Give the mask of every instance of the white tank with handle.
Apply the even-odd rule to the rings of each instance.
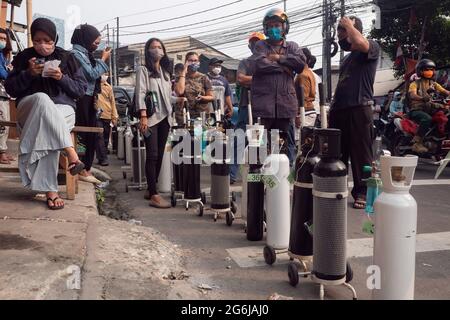
[[[375,215],[375,229],[374,266],[378,266],[381,273],[380,287],[373,290],[373,300],[414,300],[416,252],[417,218],[417,203],[410,193],[411,187],[418,161],[418,157],[412,156],[402,158],[396,157],[382,156],[381,161],[381,175],[383,183],[383,192],[377,199],[374,205]]]
[[[290,235],[291,212],[290,203],[290,185],[288,178],[290,171],[290,165],[289,158],[283,154],[271,154],[266,160],[263,169],[263,173],[266,179],[266,192],[267,236],[267,245],[277,250],[287,249],[289,247]]]
[[[134,136],[132,130],[130,126],[128,126],[124,134],[125,138],[125,161],[127,165],[131,165],[132,161],[132,144]]]
[[[124,160],[125,158],[125,139],[124,135],[126,128],[124,127],[120,127],[117,129],[118,135],[118,143],[117,158],[120,160]]]
[[[172,173],[171,168],[172,170],[171,155],[171,144],[170,140],[166,143],[160,174],[158,180],[158,185],[157,185],[159,193],[170,193],[172,189]]]

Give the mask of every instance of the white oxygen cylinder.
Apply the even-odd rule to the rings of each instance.
[[[170,193],[172,189],[172,178],[171,151],[171,145],[170,141],[168,141],[165,147],[164,155],[161,168],[160,175],[159,175],[157,188],[160,193]]]
[[[245,163],[241,166],[242,186],[241,207],[240,205],[241,216],[243,221],[247,221],[247,217],[248,195],[248,177],[249,169],[248,152],[248,148],[246,148],[244,154],[245,152]]]
[[[383,183],[383,192],[377,199],[374,205],[375,217],[375,227],[374,264],[380,272],[379,286],[373,290],[373,300],[414,300],[416,254],[417,214],[417,203],[410,193],[411,187],[418,161],[418,157],[414,156],[404,158],[383,156],[381,160],[381,176]]]
[[[125,139],[124,135],[125,131],[125,127],[120,127],[117,129],[118,133],[118,143],[117,158],[120,160],[124,160],[125,158]]]
[[[130,126],[128,126],[125,132],[125,143],[126,159],[126,163],[127,165],[131,165],[132,161],[132,143],[134,136],[133,134]]]
[[[277,250],[285,249],[289,247],[290,235],[291,214],[290,199],[290,184],[288,180],[288,177],[290,173],[290,163],[288,157],[283,154],[271,154],[266,160],[263,169],[263,174],[276,182],[274,186],[267,185],[266,190],[266,203],[267,225],[267,245],[272,247]]]

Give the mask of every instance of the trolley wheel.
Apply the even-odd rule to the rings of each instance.
[[[234,200],[233,202],[232,200],[231,205],[231,212],[234,214],[238,213],[237,212],[237,206]]]
[[[129,187],[127,183],[125,186],[125,189],[126,193],[129,193]]]
[[[206,193],[204,191],[201,195],[201,200],[203,204],[204,205],[208,204],[207,203]]]
[[[175,195],[173,192],[171,195],[171,204],[173,208],[175,208],[177,204],[177,199],[176,201]]]
[[[233,202],[237,202],[237,196],[236,192],[232,192],[231,196],[232,194],[232,200]]]
[[[126,180],[127,178],[127,174],[124,170],[123,172],[123,179]]]
[[[204,213],[204,206],[200,205],[198,209],[198,215],[199,217],[203,217]]]
[[[298,266],[294,263],[290,263],[288,266],[288,272],[289,282],[291,286],[296,287],[299,283],[299,273]]]
[[[226,215],[226,222],[227,226],[231,227],[233,225],[234,219],[234,218],[231,212],[227,212]]]
[[[265,246],[264,251],[264,256],[265,262],[269,265],[273,265],[276,261],[276,253],[274,248],[269,246]]]
[[[353,279],[353,271],[349,262],[347,262],[346,273],[346,283],[350,283]]]

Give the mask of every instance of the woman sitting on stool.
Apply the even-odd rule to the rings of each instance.
[[[31,27],[33,46],[19,53],[12,63],[14,68],[5,83],[5,87],[8,94],[16,99],[18,123],[18,128],[20,132],[19,159],[19,169],[24,186],[34,191],[46,193],[48,208],[52,210],[64,209],[64,201],[58,196],[58,183],[57,179],[60,151],[65,151],[68,157],[70,173],[75,176],[84,169],[84,165],[80,160],[74,148],[70,133],[75,123],[75,114],[76,100],[84,95],[87,87],[87,83],[81,70],[73,55],[69,52],[56,46],[58,38],[56,28],[53,22],[44,18],[39,18],[34,21]],[[50,62],[55,65],[44,73],[44,64]],[[57,61],[61,61],[58,68]]]

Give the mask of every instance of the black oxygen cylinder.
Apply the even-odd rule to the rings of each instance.
[[[183,157],[183,180],[184,200],[201,200],[200,172],[201,168],[201,164],[196,164],[199,157],[201,161],[201,154],[196,156],[195,152],[196,138],[193,130],[190,130],[190,136],[191,150],[190,154],[184,154]]]
[[[313,172],[315,167],[320,160],[318,156],[319,152],[319,145],[315,141],[313,127],[303,127],[301,137],[302,153],[298,157],[296,161],[295,172],[295,181],[293,199],[289,254],[300,257],[309,257],[313,255],[313,238],[306,226],[311,225],[313,220],[313,196],[312,192],[313,186]]]
[[[230,169],[229,160],[227,154],[227,146],[228,146],[225,135],[216,137],[216,139],[220,139],[222,150],[222,154],[220,159],[213,151],[214,162],[211,166],[211,209],[221,210],[230,209],[229,193],[230,195]]]
[[[313,236],[314,238],[313,249],[314,253],[313,272],[317,279],[332,281],[340,281],[346,277],[347,267],[347,257],[346,253],[347,241],[347,209],[348,187],[348,171],[344,163],[340,161],[341,153],[341,131],[336,129],[316,129],[316,135],[320,148],[319,155],[321,159],[319,163],[315,167],[313,176],[314,216]],[[329,249],[332,244],[332,250]]]
[[[174,191],[177,192],[184,192],[183,167],[183,163],[182,163],[178,165],[173,162],[173,171],[174,187]],[[182,159],[183,157],[183,152],[180,150],[178,155],[172,153],[172,157],[175,158]],[[172,141],[172,150],[175,150],[175,147],[181,142],[177,141]]]
[[[255,147],[249,146],[249,154],[258,154],[258,164],[249,164],[248,185],[247,228],[247,239],[250,241],[259,241],[263,240],[264,232],[264,201],[265,187],[261,179],[262,175],[262,165],[259,158],[259,148]]]
[[[118,150],[118,130],[117,132],[118,127],[116,126],[115,125],[112,129],[112,154],[117,154]]]

